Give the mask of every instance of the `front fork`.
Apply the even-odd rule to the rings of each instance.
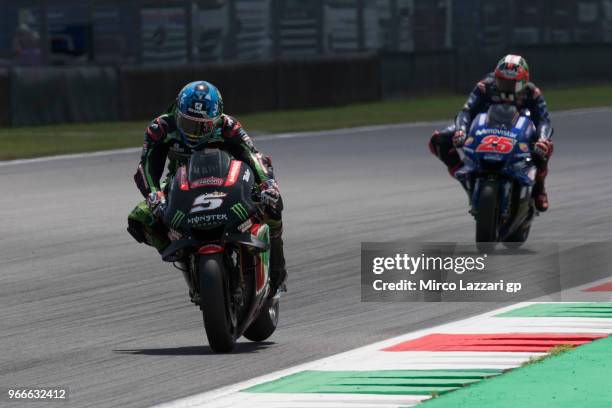
[[[471,215],[475,217],[478,212],[478,200],[480,193],[482,183],[481,182],[482,178],[470,178],[468,182],[467,182],[469,190],[467,191],[471,191],[470,203],[471,205],[470,211],[469,211]]]
[[[229,254],[231,258],[231,262],[227,262],[233,267],[226,272],[232,274],[232,281],[237,283],[231,292],[235,302],[241,307],[243,304],[243,293],[245,289],[245,284],[243,272],[244,268],[243,261],[248,251],[242,247],[238,247]],[[196,305],[200,305],[200,296],[199,291],[195,288],[199,288],[198,275],[198,270],[199,254],[195,253],[190,255],[187,262],[183,261],[177,262],[176,268],[181,270],[182,274],[189,289],[189,294],[192,302]],[[217,247],[217,245],[210,245],[201,248],[210,247]],[[221,252],[225,252],[227,248],[218,249]]]
[[[499,191],[500,191],[499,203],[500,215],[502,223],[507,220],[511,213],[511,207],[512,181],[496,178],[497,181],[501,183]],[[474,216],[478,213],[478,199],[480,195],[481,186],[484,179],[483,177],[477,177],[466,182],[467,191],[471,191],[471,195],[470,199],[471,205],[470,214]],[[491,176],[487,177],[491,179]]]

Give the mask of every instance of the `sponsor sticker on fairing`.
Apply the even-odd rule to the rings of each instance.
[[[475,132],[476,136],[493,134],[494,135],[500,135],[509,137],[514,138],[516,137],[516,133],[514,133],[511,131],[503,129],[491,128],[483,128],[485,129],[480,129]]]
[[[192,182],[190,187],[195,188],[203,186],[219,186],[223,185],[224,180],[223,178],[215,177],[208,177],[204,178],[198,179]]]
[[[225,185],[226,186],[233,186],[236,182],[238,178],[240,171],[242,162],[236,160],[232,160]]]
[[[237,227],[239,231],[244,233],[245,232],[249,230],[253,224],[251,219],[250,218],[246,220],[246,221],[242,223]]]
[[[247,209],[246,209],[242,203],[236,203],[230,208],[233,213],[241,220],[246,220],[249,216]]]
[[[189,217],[187,221],[189,225],[199,225],[217,223],[223,221],[227,221],[228,219],[227,214],[210,214],[206,215],[201,215]]]
[[[181,239],[182,238],[182,234],[179,232],[175,230],[171,229],[169,229],[169,231],[167,235],[170,240],[172,241],[176,241]]]

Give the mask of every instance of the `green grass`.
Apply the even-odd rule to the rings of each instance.
[[[242,115],[238,118],[250,133],[271,133],[322,130],[380,124],[451,119],[465,102],[465,95],[441,95],[443,96],[419,97],[317,109],[270,112]],[[0,160],[94,151],[139,146],[142,142],[146,121],[124,122],[58,125],[34,127],[8,128],[0,128]],[[551,111],[605,106],[612,106],[612,85],[592,87],[579,87],[546,90],[545,94]]]
[[[609,385],[610,374],[612,373],[612,337],[608,336],[578,347],[560,346],[553,348],[547,358],[536,360],[519,368],[512,369],[502,375],[487,378],[443,395],[438,398],[425,401],[421,406],[427,408],[483,407],[508,408],[531,407],[556,408],[595,407],[610,408],[612,399],[612,389]]]
[[[541,362],[547,358],[557,356],[562,354],[575,348],[571,345],[566,344],[562,344],[554,347],[550,349],[548,353],[542,356],[536,357],[531,357],[526,361],[521,364],[521,367],[525,367],[533,364]]]

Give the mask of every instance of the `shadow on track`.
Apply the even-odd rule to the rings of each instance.
[[[113,350],[114,353],[136,355],[163,356],[182,356],[205,355],[225,354],[224,353],[215,353],[209,346],[183,346],[185,347],[167,348],[141,349],[121,349]],[[273,342],[261,342],[257,343],[253,342],[244,342],[242,343],[236,343],[234,350],[230,353],[225,353],[226,354],[240,354],[255,353],[266,349],[270,346],[276,344]]]

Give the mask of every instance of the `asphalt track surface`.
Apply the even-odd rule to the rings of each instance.
[[[493,303],[360,303],[360,242],[405,239],[425,241],[472,241],[475,227],[468,213],[465,195],[425,146],[435,124],[394,126],[255,140],[260,149],[273,156],[286,207],[285,220],[286,253],[290,273],[289,292],[281,301],[280,327],[269,342],[257,345],[242,339],[234,354],[215,355],[208,348],[199,311],[188,302],[186,286],[179,272],[161,261],[152,249],[135,243],[125,231],[127,214],[140,198],[132,180],[139,154],[131,153],[0,166],[0,347],[0,387],[69,386],[70,401],[56,406],[104,406],[143,407],[206,391],[411,331],[462,318],[501,306]],[[612,138],[609,133],[611,109],[554,114],[556,148],[549,177],[550,211],[535,220],[530,240],[565,241],[611,241],[612,190],[610,186]]]

